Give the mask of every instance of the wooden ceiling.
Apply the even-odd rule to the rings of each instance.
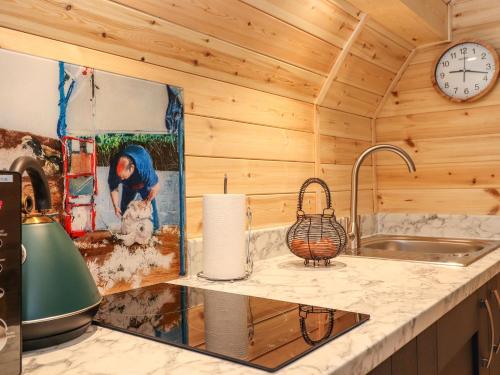
[[[0,26],[78,45],[262,91],[371,117],[409,53],[419,43],[431,40],[428,24],[443,12],[439,6],[430,21],[421,16],[422,33],[417,38],[383,17],[385,8],[397,3],[407,3],[411,0],[377,1],[377,9],[368,6],[369,1],[349,0],[210,0],[74,0],[1,0],[0,5]],[[446,8],[442,0],[425,0],[430,4],[435,1]],[[371,10],[366,18],[366,9]],[[357,107],[353,112],[348,107]]]

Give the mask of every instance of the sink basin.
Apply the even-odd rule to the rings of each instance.
[[[403,236],[376,235],[361,240],[361,247],[356,254],[346,254],[350,255],[377,258],[423,262],[449,265],[466,266],[477,260],[500,246],[500,241],[481,240],[471,239],[458,239],[427,237]]]

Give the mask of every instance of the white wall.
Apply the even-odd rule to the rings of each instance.
[[[57,90],[58,74],[57,62],[49,60],[12,52],[0,49],[0,128],[31,132],[45,136],[56,137],[56,126],[59,113],[58,104],[59,99]]]
[[[93,109],[91,100],[92,96],[92,89],[89,75],[81,76],[81,67],[67,64],[67,70],[74,76],[84,77],[78,80],[67,109],[68,133],[85,134],[92,134],[97,131],[134,131],[165,132],[164,122],[168,99],[165,85],[99,71],[95,71],[96,95]],[[0,49],[0,128],[32,132],[39,135],[57,137],[56,132],[59,109],[58,105],[59,99],[58,87],[59,81],[58,62]]]

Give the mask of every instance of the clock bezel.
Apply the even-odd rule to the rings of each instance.
[[[475,39],[461,39],[446,46],[439,54],[436,59],[435,59],[431,76],[431,80],[434,88],[439,94],[450,101],[457,103],[472,102],[481,98],[490,92],[494,87],[499,75],[500,69],[499,61],[500,61],[498,54],[495,49],[489,44],[483,41]],[[463,99],[451,96],[441,90],[436,78],[436,73],[439,62],[446,52],[457,46],[466,43],[473,43],[481,45],[489,51],[494,58],[496,70],[490,82],[483,91],[473,96]]]

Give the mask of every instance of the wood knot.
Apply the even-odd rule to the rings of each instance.
[[[64,8],[68,11],[70,11],[72,8],[72,6],[73,5],[69,4]]]
[[[497,205],[493,207],[488,213],[488,215],[497,215],[500,210],[500,205]]]
[[[491,195],[496,198],[500,199],[500,193],[497,189],[493,188],[487,188],[489,189],[485,189],[485,192]]]

